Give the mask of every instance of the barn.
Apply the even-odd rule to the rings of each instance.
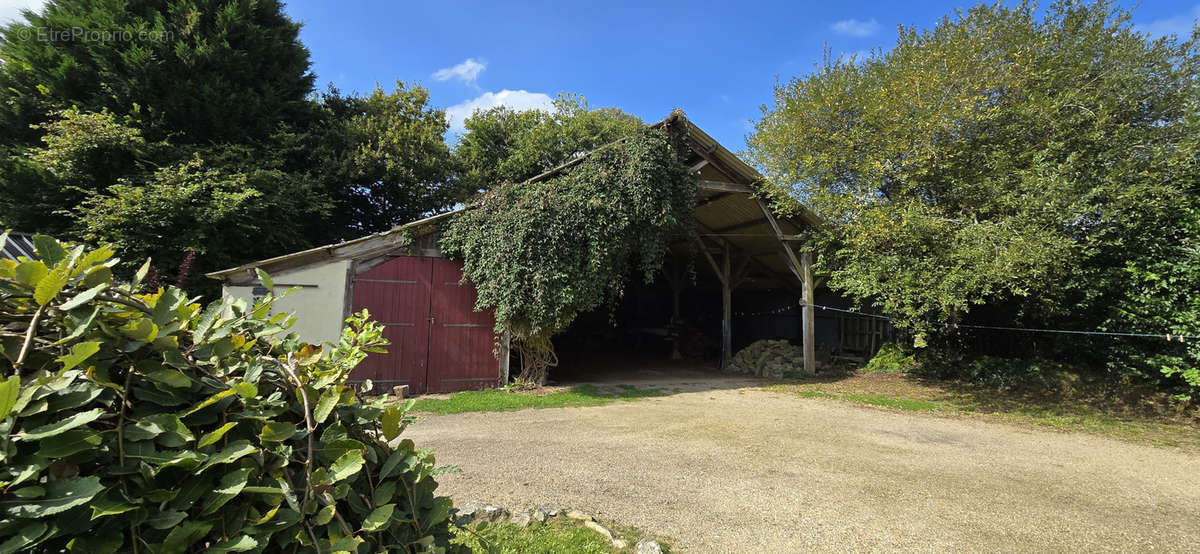
[[[889,333],[876,320],[825,310],[816,315],[814,306],[844,306],[846,301],[819,289],[822,278],[813,275],[810,253],[797,250],[806,229],[822,223],[802,206],[789,217],[776,216],[754,192],[761,175],[676,110],[657,125],[681,125],[692,155],[688,163],[698,179],[695,245],[680,237],[679,253],[667,260],[662,275],[650,284],[632,283],[614,314],[606,310],[583,315],[555,341],[561,364],[556,374],[598,365],[685,358],[700,359],[720,368],[728,367],[734,350],[762,338],[786,339],[804,347],[804,371],[814,373],[819,357],[869,355]],[[222,282],[224,296],[250,299],[267,294],[254,269],[268,271],[277,289],[298,288],[276,305],[279,310],[296,312],[298,334],[310,343],[336,342],[346,316],[365,308],[383,325],[391,345],[387,354],[374,354],[356,369],[353,378],[387,386],[408,385],[410,393],[443,392],[498,386],[508,381],[510,361],[508,338],[495,334],[493,313],[475,310],[476,292],[463,277],[461,263],[444,257],[438,247],[439,225],[459,212],[453,210],[358,239],[297,252],[208,274]],[[570,163],[533,179],[546,179],[570,168]],[[694,279],[686,275],[695,266]]]

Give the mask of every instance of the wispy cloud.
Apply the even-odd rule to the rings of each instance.
[[[866,21],[851,18],[833,23],[829,28],[836,33],[843,35],[860,38],[870,36],[879,31],[880,25],[875,18]]]
[[[6,24],[15,21],[22,20],[20,13],[24,9],[36,11],[40,10],[44,4],[44,0],[0,0],[0,24]]]
[[[1195,23],[1200,16],[1200,5],[1196,5],[1187,12],[1170,17],[1153,21],[1147,24],[1134,26],[1136,30],[1157,37],[1176,35],[1182,39],[1189,39]]]
[[[486,67],[485,63],[470,58],[454,66],[438,70],[433,74],[433,78],[438,81],[458,80],[466,84],[474,85],[479,75]]]
[[[538,109],[550,110],[553,106],[551,97],[545,94],[520,90],[510,90],[506,89],[498,92],[486,92],[476,98],[451,106],[446,110],[451,132],[460,133],[464,131],[464,121],[477,110],[485,110],[499,106],[505,106],[511,109],[519,111]]]

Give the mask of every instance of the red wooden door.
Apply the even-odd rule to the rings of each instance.
[[[430,303],[431,258],[397,257],[356,276],[353,285],[353,310],[357,312],[365,308],[369,310],[371,318],[385,326],[384,335],[391,343],[386,354],[371,354],[353,371],[352,378],[356,380],[370,379],[387,390],[396,385],[408,385],[412,393],[425,392],[426,386],[430,323],[428,319]]]
[[[494,313],[490,310],[482,312],[475,311],[476,291],[471,284],[462,282],[461,263],[452,260],[433,259],[431,307],[430,312],[432,322],[429,357],[429,386],[431,391],[442,392],[477,389],[496,385],[498,377],[498,362],[495,356]]]

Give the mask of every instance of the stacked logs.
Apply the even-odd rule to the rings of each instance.
[[[786,372],[798,372],[803,370],[803,349],[784,340],[759,340],[736,353],[733,357],[731,370],[763,377],[782,378]]]

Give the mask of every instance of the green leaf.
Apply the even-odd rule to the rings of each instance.
[[[94,520],[101,517],[120,514],[136,509],[137,505],[129,502],[119,490],[111,489],[103,494],[97,495],[89,504],[92,510],[92,519]]]
[[[152,320],[148,318],[140,318],[130,322],[119,328],[122,334],[131,339],[142,342],[148,343],[153,341],[156,337],[158,333],[158,326],[154,324]]]
[[[130,286],[130,290],[137,290],[147,275],[151,266],[151,260],[147,259],[144,263],[135,273],[134,278]]]
[[[101,444],[102,440],[100,433],[89,428],[73,429],[59,435],[40,441],[40,446],[37,455],[47,459],[62,458],[80,452],[96,448]]]
[[[26,432],[16,435],[21,439],[27,441],[38,440],[43,438],[61,434],[68,430],[90,423],[105,414],[105,410],[101,408],[97,408],[86,412],[77,413],[67,418],[38,427]]]
[[[113,281],[113,274],[111,269],[106,266],[97,266],[89,269],[84,278],[84,286],[93,288],[109,284]]]
[[[322,507],[313,518],[313,523],[316,525],[323,525],[327,524],[332,520],[335,513],[336,506],[333,504]]]
[[[340,398],[340,394],[339,387],[331,387],[324,390],[321,394],[316,404],[313,414],[314,423],[322,424],[336,406]]]
[[[273,290],[274,284],[272,280],[266,272],[259,268],[255,268],[255,271],[259,279],[263,286],[269,290]]]
[[[238,495],[247,484],[250,475],[254,470],[250,468],[241,468],[228,473],[222,477],[216,489],[206,496],[201,515],[211,514]]]
[[[123,545],[124,537],[120,532],[110,532],[101,534],[91,535],[86,534],[77,536],[69,542],[68,547],[70,552],[84,554],[113,554]]]
[[[66,251],[58,241],[52,237],[38,234],[33,236],[32,240],[38,257],[52,267],[58,265],[66,256]]]
[[[197,448],[201,448],[213,444],[219,440],[231,429],[237,425],[236,422],[229,422],[214,430],[204,434],[201,437],[197,444]]]
[[[258,449],[247,440],[238,440],[232,442],[227,446],[212,456],[208,460],[197,473],[199,473],[215,465],[229,463],[235,461],[240,458],[258,451]]]
[[[372,503],[375,505],[381,505],[389,502],[393,497],[397,488],[397,484],[395,480],[388,480],[380,485],[376,488],[372,497]]]
[[[22,284],[35,288],[39,281],[49,273],[47,266],[40,260],[31,260],[20,264],[15,271],[15,279]]]
[[[47,523],[40,521],[32,521],[21,526],[15,534],[0,544],[0,554],[9,554],[21,551],[41,537],[46,531],[48,527]]]
[[[393,405],[384,410],[381,417],[381,430],[385,440],[389,442],[398,437],[401,433],[401,424],[404,414],[403,410],[398,406]]]
[[[256,539],[248,535],[240,535],[240,536],[223,541],[216,544],[205,550],[205,554],[211,553],[238,552],[248,551],[257,547],[259,543]]]
[[[336,483],[357,474],[361,469],[364,464],[364,459],[361,451],[354,450],[347,452],[334,461],[329,470],[330,478],[330,483]]]
[[[329,548],[330,552],[356,552],[359,545],[366,541],[362,538],[355,536],[348,536],[346,537],[340,537],[335,540],[330,541]]]
[[[374,509],[366,518],[362,524],[362,529],[366,531],[375,531],[387,526],[393,514],[395,504],[385,504]]]
[[[20,393],[21,385],[19,377],[14,375],[0,383],[0,422],[8,417],[16,403]]]
[[[45,488],[38,486],[29,486],[10,491],[10,493],[19,498],[38,498],[45,495]]]
[[[201,410],[235,393],[231,387],[230,389],[224,389],[202,401],[183,413],[179,414],[180,417],[185,417]]]
[[[172,388],[181,388],[185,389],[191,386],[192,382],[185,374],[178,370],[166,367],[162,367],[149,373],[145,376],[152,381],[159,383]]]
[[[97,295],[108,287],[107,283],[102,283],[77,294],[66,302],[59,306],[59,310],[68,311],[74,309],[87,303],[93,300]]]
[[[35,288],[34,299],[39,305],[44,306],[56,297],[68,281],[69,276],[66,268],[54,270],[39,280]]]
[[[156,513],[148,518],[145,523],[155,529],[167,529],[175,527],[186,518],[187,514],[181,511],[172,511],[164,510]]]
[[[38,518],[63,512],[71,508],[87,503],[104,488],[97,476],[61,479],[49,482],[46,486],[46,494],[41,498],[34,500],[22,500],[6,502],[6,510],[10,515],[20,518]]]
[[[62,370],[68,370],[77,366],[89,358],[99,350],[102,343],[97,341],[90,341],[78,343],[72,346],[70,354],[59,357],[57,361],[63,364]]]
[[[259,437],[262,442],[282,442],[291,438],[296,432],[296,425],[289,422],[267,422],[263,427]]]
[[[258,393],[258,389],[254,384],[246,382],[239,382],[233,387],[237,394],[243,398],[248,399],[256,397]]]
[[[159,551],[160,554],[181,554],[187,551],[190,546],[206,536],[212,528],[212,523],[201,521],[185,521],[173,528],[164,540]]]

